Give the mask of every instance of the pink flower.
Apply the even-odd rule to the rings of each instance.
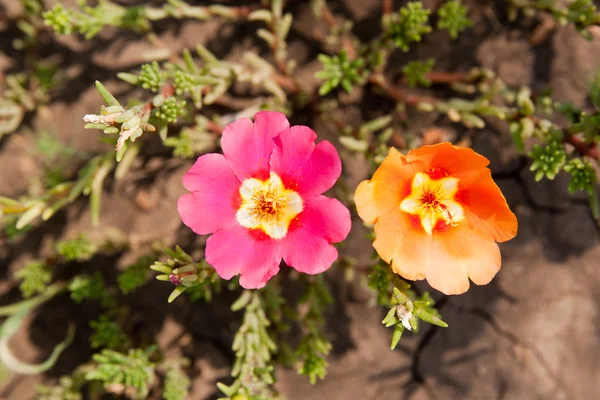
[[[264,111],[256,114],[254,125],[250,119],[242,118],[225,127],[221,141],[223,154],[207,154],[200,157],[183,178],[183,185],[193,193],[182,195],[178,202],[178,211],[184,223],[198,234],[213,234],[206,242],[205,257],[223,279],[230,279],[239,273],[241,286],[245,288],[261,288],[277,273],[282,259],[297,271],[309,274],[321,273],[328,269],[339,255],[331,243],[341,242],[349,232],[351,224],[349,210],[337,200],[320,195],[333,186],[341,173],[341,162],[335,147],[325,140],[315,146],[316,132],[305,126],[291,126],[283,113]]]

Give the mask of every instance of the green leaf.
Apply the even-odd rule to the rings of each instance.
[[[47,301],[62,292],[66,289],[66,285],[63,283],[53,283],[47,287],[45,291],[39,295],[33,298],[16,303],[4,306],[0,306],[0,316],[9,316],[17,313],[23,310],[30,310]]]
[[[110,158],[106,157],[100,165],[93,178],[91,183],[90,206],[91,215],[92,223],[95,227],[99,223],[100,213],[100,204],[104,180],[112,170],[114,165],[114,161]]]
[[[229,397],[232,397],[235,393],[236,389],[232,386],[228,386],[220,382],[217,382],[216,385],[219,390],[224,394]]]
[[[166,78],[166,74],[155,60],[151,63],[142,65],[140,73],[136,83],[143,87],[144,89],[148,89],[154,92],[158,92],[163,85]]]
[[[127,354],[108,349],[104,349],[101,353],[94,354],[93,359],[96,364],[93,369],[86,374],[86,379],[90,381],[100,381],[107,387],[116,384],[124,385],[126,390],[133,391],[137,398],[146,398],[152,384],[156,378],[154,369],[155,367],[149,358],[149,354],[154,351],[150,348],[146,350],[138,349],[130,349]]]
[[[469,128],[473,128],[482,129],[485,127],[485,122],[482,118],[472,113],[466,112],[461,114],[461,121],[465,127]]]
[[[424,308],[428,307],[431,303],[428,301],[414,301],[413,304],[415,308]]]
[[[97,129],[104,130],[106,129],[106,125],[105,124],[95,123],[86,123],[84,126],[85,129]]]
[[[191,382],[189,378],[185,373],[181,367],[179,365],[175,366],[169,367],[165,379],[163,398],[165,400],[185,400],[188,396],[189,389]],[[184,364],[190,363],[188,362]]]
[[[185,67],[186,71],[190,73],[196,74],[200,72],[200,70],[194,61],[191,52],[187,48],[183,50],[182,55],[183,61],[184,59]]]
[[[365,140],[361,139],[357,139],[351,136],[340,136],[339,139],[340,142],[343,146],[352,151],[361,153],[367,151],[369,147],[369,143]]]
[[[145,256],[138,259],[136,263],[131,265],[123,272],[118,275],[117,280],[118,285],[122,293],[126,295],[133,292],[147,283],[149,275],[149,266],[153,264],[154,258],[149,256]]]
[[[196,50],[199,56],[208,64],[215,64],[219,62],[219,61],[204,45],[200,44],[196,45]]]
[[[598,192],[596,188],[594,188],[589,194],[589,202],[591,211],[593,216],[596,220],[600,220],[600,201]]]
[[[248,16],[248,20],[253,21],[262,21],[268,24],[270,24],[273,17],[271,11],[264,9],[257,9],[259,10],[255,10]]]
[[[397,13],[392,15],[386,27],[386,34],[393,44],[404,52],[408,52],[410,44],[414,42],[420,42],[424,34],[430,33],[432,29],[428,24],[430,11],[423,8],[421,1],[410,2]]]
[[[423,309],[422,308],[416,310],[414,315],[418,318],[423,320],[431,324],[442,327],[448,327],[448,324],[443,321],[439,318],[429,313]]]
[[[373,133],[381,130],[389,126],[393,119],[391,115],[384,115],[386,116],[379,117],[369,121],[363,124],[360,129],[360,133],[363,134]]]
[[[19,287],[25,299],[39,293],[43,293],[50,282],[52,278],[52,272],[46,263],[42,261],[33,261],[16,271],[15,278],[22,281]]]
[[[396,302],[396,304],[404,304],[406,303],[408,299],[407,298],[398,288],[394,287],[393,290],[393,296]]]
[[[96,87],[104,101],[107,105],[112,106],[120,106],[120,104],[116,99],[104,86],[100,81],[95,81],[95,83]]]
[[[530,168],[531,171],[536,171],[535,179],[537,181],[541,180],[544,176],[549,180],[553,180],[565,164],[566,155],[563,144],[557,140],[550,140],[546,146],[543,146],[536,144],[533,150],[529,154],[533,162]]]
[[[232,346],[236,357],[231,374],[235,381],[231,387],[221,387],[231,394],[230,397],[235,399],[239,396],[251,396],[248,398],[266,399],[275,398],[276,393],[272,385],[274,381],[272,355],[276,349],[276,345],[270,337],[267,329],[271,323],[267,317],[264,303],[258,291],[245,291],[250,294],[251,298],[244,310],[244,315],[242,324],[237,331]]]
[[[525,146],[522,134],[523,128],[522,129],[522,124],[518,122],[511,122],[509,125],[509,129],[516,147],[517,147],[518,151],[522,153],[525,152]]]
[[[104,305],[109,305],[112,301],[110,294],[105,287],[104,280],[100,272],[96,271],[95,275],[90,275],[84,274],[76,276],[72,279],[68,286],[68,289],[71,294],[71,298],[77,303],[81,303],[85,300],[99,300]]]
[[[397,323],[399,321],[396,317],[396,307],[392,307],[389,311],[384,319],[383,318],[382,324],[385,324],[387,328],[388,327]]]
[[[31,299],[14,304],[0,307],[0,315],[6,315],[10,316],[0,326],[0,362],[13,371],[20,374],[33,375],[42,373],[52,368],[57,361],[61,354],[73,341],[75,330],[74,326],[70,325],[68,329],[67,337],[62,342],[55,346],[49,358],[41,364],[30,364],[24,363],[17,359],[12,353],[9,347],[9,342],[13,335],[17,333],[24,320],[34,308],[47,301],[63,291],[66,285],[57,283],[47,287],[45,292]]]
[[[443,6],[438,9],[438,23],[437,25],[438,29],[447,29],[452,39],[456,39],[459,33],[473,25],[472,21],[468,16],[468,8],[462,4],[460,0],[453,0],[445,2]]]
[[[104,347],[115,350],[120,349],[127,348],[129,344],[129,339],[117,322],[114,320],[114,316],[109,314],[102,314],[99,318],[90,322],[90,327],[95,331],[90,337],[91,348],[95,348]]]
[[[13,206],[18,206],[20,203],[17,201],[7,197],[1,196],[0,197],[0,205],[8,206],[12,207]]]
[[[405,328],[402,324],[398,324],[394,330],[394,332],[392,337],[391,346],[390,345],[391,350],[394,350],[399,342],[401,338]]]
[[[128,148],[127,144],[128,143],[124,142],[121,147],[116,153],[116,154],[115,158],[117,162],[121,162],[122,159],[124,155]]]
[[[187,289],[185,288],[187,287],[179,285],[181,286],[177,286],[171,293],[168,298],[168,303],[171,303],[178,297]]]
[[[85,235],[81,235],[76,238],[66,240],[59,242],[56,246],[56,251],[68,261],[84,261],[89,260],[96,252],[97,248]]]
[[[598,73],[597,71],[595,78],[592,80],[589,91],[589,96],[590,100],[592,103],[596,108],[596,109],[600,109],[600,70]]]
[[[249,290],[245,290],[242,294],[231,306],[231,310],[235,312],[240,310],[246,307],[252,299],[252,292]]]
[[[129,73],[121,72],[117,73],[117,77],[122,80],[133,85],[137,85],[139,82],[139,78],[137,75]]]
[[[0,328],[0,337],[4,337],[0,341],[0,361],[10,370],[17,373],[27,375],[36,375],[47,371],[53,367],[62,353],[73,341],[75,334],[75,329],[74,325],[69,325],[67,336],[64,340],[55,346],[50,356],[43,362],[39,364],[30,364],[19,361],[12,353],[8,345],[9,340],[18,329],[27,315],[27,311],[23,311],[8,318]]]
[[[193,262],[193,258],[188,254],[178,245],[175,246],[174,258],[180,259],[181,260],[187,263],[191,263]]]
[[[579,190],[585,191],[589,194],[593,192],[598,179],[594,166],[590,162],[578,157],[573,158],[564,166],[564,170],[571,175],[571,180],[568,186],[569,193],[573,193]]]
[[[352,89],[353,85],[363,83],[365,78],[364,61],[361,57],[353,60],[349,59],[345,51],[341,51],[338,55],[330,56],[321,54],[317,57],[323,65],[323,70],[316,72],[315,77],[324,81],[319,90],[319,93],[322,97],[340,85],[349,93]]]
[[[46,206],[44,203],[37,203],[31,207],[25,212],[21,216],[16,223],[16,229],[22,229],[40,215],[43,211]]]
[[[50,26],[56,33],[61,34],[71,34],[75,27],[73,20],[73,15],[71,11],[65,8],[61,3],[55,5],[52,9],[46,11],[42,14],[44,21],[45,25]]]
[[[435,63],[435,59],[429,59],[425,61],[413,61],[404,66],[402,70],[408,83],[409,87],[414,87],[419,85],[426,86],[431,86],[431,81],[425,76],[430,73]]]
[[[22,106],[13,102],[12,100],[6,99],[0,99],[0,138],[6,134],[11,133],[16,130],[19,126],[23,118],[24,114],[24,110]]]

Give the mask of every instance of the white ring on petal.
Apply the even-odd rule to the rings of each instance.
[[[292,221],[303,209],[303,201],[300,195],[296,192],[292,190],[286,189],[280,177],[276,173],[271,173],[269,179],[262,181],[258,179],[252,178],[245,180],[240,187],[239,192],[242,199],[242,203],[236,214],[236,218],[240,225],[249,229],[260,229],[273,239],[281,239],[286,236],[289,226]],[[265,209],[271,208],[271,213],[260,213]]]

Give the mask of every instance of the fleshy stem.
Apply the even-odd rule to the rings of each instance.
[[[202,20],[208,17],[220,17],[225,15],[232,19],[245,19],[256,8],[251,6],[225,7],[195,6],[190,6],[183,2],[179,3],[186,6],[179,10],[175,9],[173,13],[166,9],[168,7],[158,8],[149,8],[148,14],[150,14],[153,21],[155,21],[171,17],[179,18],[184,17],[201,19]],[[189,12],[183,11],[181,10],[189,10]]]
[[[577,132],[569,132],[568,129],[563,129],[564,134],[562,140],[563,143],[572,145],[579,154],[583,156],[588,157],[597,161],[600,161],[600,150],[597,143],[588,143],[576,135]],[[538,122],[537,118],[530,116],[529,119],[531,119],[534,124]]]
[[[383,16],[384,18],[392,13],[393,4],[393,0],[383,0],[382,8],[383,10]]]
[[[175,93],[175,88],[173,85],[169,84],[168,85],[164,85],[160,90],[160,94],[166,99],[174,95]],[[147,115],[155,108],[155,106],[152,101],[149,101],[144,104],[143,110],[142,112]]]
[[[433,71],[424,75],[424,77],[433,84],[452,84],[458,82],[464,81],[467,76],[466,74],[460,73],[440,71]],[[402,77],[402,79],[398,82],[402,85],[406,85],[407,81],[406,77]]]
[[[409,106],[415,107],[424,103],[433,105],[440,101],[436,98],[420,96],[406,93],[401,89],[391,84],[381,73],[373,73],[369,78],[369,82],[381,89],[383,93],[397,102],[403,103]]]
[[[317,378],[324,379],[328,364],[326,359],[332,348],[331,344],[324,334],[324,311],[333,301],[328,288],[322,276],[318,276],[313,280],[307,280],[307,285],[306,292],[299,303],[306,306],[306,311],[299,321],[304,331],[304,335],[298,347],[296,352],[301,362],[298,372],[309,377],[311,384],[316,384]]]
[[[37,296],[33,298],[21,301],[20,302],[0,307],[0,316],[6,316],[14,314],[19,311],[23,309],[30,309],[34,308],[61,293],[65,290],[67,286],[66,282],[61,281],[52,284],[48,286],[44,292]]]
[[[414,107],[424,104],[434,105],[440,103],[440,100],[436,98],[416,95],[406,93],[399,87],[392,84],[381,73],[374,73],[369,78],[369,82],[377,87],[387,96],[397,102],[406,104],[407,106]],[[600,152],[598,145],[586,143],[583,139],[564,129],[563,143],[572,145],[576,150],[580,154],[600,162]],[[427,75],[428,79],[435,83],[452,83],[457,82],[463,79],[464,75],[460,74],[441,72],[437,72]],[[538,120],[534,117],[528,117],[535,123]]]
[[[337,21],[333,13],[326,2],[325,2],[322,10],[321,17],[327,25],[330,30],[335,31],[340,29],[339,23]],[[342,44],[342,48],[346,53],[349,59],[354,60],[357,56],[357,52],[351,40],[346,34],[341,37]]]
[[[597,144],[589,144],[585,142],[585,141],[578,137],[573,135],[567,134],[564,140],[571,145],[581,154],[600,162],[600,151]]]
[[[230,400],[245,399],[275,399],[279,397],[273,387],[274,381],[274,369],[272,357],[278,347],[268,334],[268,328],[271,324],[266,315],[263,301],[259,292],[247,290],[242,293],[239,299],[234,302],[231,307],[233,311],[245,310],[242,324],[235,335],[232,347],[235,353],[236,358],[231,374],[235,381],[230,387],[220,383],[216,385],[227,397],[221,398]]]

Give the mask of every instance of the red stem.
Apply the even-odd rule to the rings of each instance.
[[[222,134],[223,128],[218,124],[213,121],[210,120],[207,122],[207,126],[205,127],[209,128],[207,129],[218,135]]]
[[[383,10],[383,16],[388,15],[392,13],[393,1],[394,0],[383,0],[382,8]]]
[[[600,152],[597,144],[587,144],[584,140],[577,136],[571,135],[567,135],[564,141],[575,147],[576,150],[581,154],[600,162]]]
[[[334,15],[326,2],[322,10],[322,18],[328,26],[330,30],[339,29],[339,25]],[[353,45],[351,40],[345,35],[341,37],[342,43],[342,47],[345,51],[349,59],[354,59],[358,56],[356,50]]]
[[[421,103],[435,104],[439,101],[434,98],[422,96],[408,94],[404,92],[399,88],[394,86],[387,81],[383,75],[379,74],[374,74],[369,77],[369,81],[373,84],[380,88],[386,95],[390,97],[397,102],[405,103],[410,106],[416,106]]]
[[[466,75],[462,73],[458,73],[439,71],[441,72],[432,72],[425,74],[425,78],[429,80],[432,84],[451,84],[465,80]],[[404,75],[399,81],[399,84],[406,85],[408,81]]]
[[[291,77],[276,73],[272,76],[274,81],[278,84],[284,89],[294,94],[298,94],[301,90],[299,86],[297,84]]]

